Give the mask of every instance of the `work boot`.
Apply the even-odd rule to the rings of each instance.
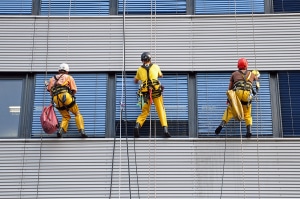
[[[250,138],[252,136],[251,129],[251,125],[247,125],[246,127],[247,129],[246,138]]]
[[[139,130],[141,127],[139,123],[136,123],[134,130],[134,137],[138,138],[139,136],[140,138],[139,131]]]
[[[227,121],[222,120],[219,126],[216,128],[215,133],[217,136],[221,131],[224,126],[225,126],[226,122]]]
[[[62,136],[62,134],[64,131],[62,127],[60,127],[57,132],[57,138],[61,138]]]
[[[82,138],[88,138],[88,136],[86,134],[84,129],[80,129],[79,131],[80,133]]]
[[[168,131],[168,127],[164,126],[163,128],[164,132],[164,137],[171,137],[170,133]]]

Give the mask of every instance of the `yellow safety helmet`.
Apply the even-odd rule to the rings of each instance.
[[[257,70],[252,70],[252,72],[255,76],[260,77],[260,72]]]

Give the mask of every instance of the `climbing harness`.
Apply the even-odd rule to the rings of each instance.
[[[158,80],[152,79],[151,81],[149,74],[150,69],[153,64],[152,63],[148,66],[146,66],[142,65],[141,67],[145,69],[147,72],[147,80],[146,80],[140,84],[140,88],[137,93],[138,101],[138,105],[140,106],[141,110],[142,108],[145,103],[149,103],[151,105],[153,102],[153,98],[157,98],[161,96],[162,94],[162,87],[160,81]]]
[[[51,87],[52,97],[52,102],[53,104],[53,99],[56,98],[58,103],[57,105],[56,103],[56,109],[61,110],[68,110],[73,107],[76,103],[75,97],[72,94],[72,92],[68,86],[66,86],[67,82],[67,81],[62,84],[57,84],[58,80],[65,74],[61,74],[58,79],[55,74],[53,77],[55,81],[55,82],[52,88]],[[67,98],[66,95],[68,92],[72,98],[72,102],[69,104],[68,105],[64,105],[65,102]],[[63,94],[62,96],[60,95]]]

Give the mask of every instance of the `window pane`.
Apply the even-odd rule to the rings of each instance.
[[[138,0],[129,0],[123,1],[125,0],[119,0],[118,3],[118,12],[119,14],[123,14],[124,8],[124,2],[125,4],[125,14],[152,14],[150,13],[157,14],[185,14],[186,12],[186,0],[175,0],[177,1],[171,0],[154,0],[156,1],[146,0],[142,1]]]
[[[198,125],[198,133],[199,137],[215,137],[215,129],[220,124],[224,112],[227,106],[226,102],[227,100],[226,92],[228,87],[229,78],[232,72],[224,72],[220,73],[210,72],[197,73],[197,83]],[[261,72],[260,81],[261,86],[257,98],[252,101],[252,110],[253,126],[252,131],[254,137],[257,133],[259,137],[266,137],[273,136],[272,122],[271,101],[270,95],[269,74],[267,73]],[[240,129],[240,122],[236,121],[233,118],[224,128],[220,134],[220,136],[236,137],[240,137],[240,130],[244,136],[246,133],[245,121],[242,121],[242,128]]]
[[[189,129],[188,128],[188,74],[184,73],[164,73],[163,78],[158,79],[165,88],[163,93],[164,105],[166,112],[169,130],[173,138],[174,137],[187,137]],[[119,137],[120,129],[124,137],[128,131],[128,136],[133,137],[133,129],[137,118],[141,111],[140,105],[138,103],[137,92],[140,85],[134,84],[133,79],[136,74],[132,74],[126,74],[124,80],[121,74],[117,74],[116,79],[116,111],[115,116],[117,137]],[[140,131],[141,137],[148,137],[150,130],[152,133],[152,138],[156,132],[158,136],[162,136],[162,128],[154,104],[153,104],[149,115]],[[124,105],[124,111],[121,111],[120,107],[121,101]],[[125,121],[128,123],[120,123],[120,121]],[[126,84],[126,90],[121,91],[124,89]]]
[[[300,4],[299,0],[273,0],[273,5],[275,14],[276,13],[296,13],[300,12]]]
[[[198,14],[243,14],[260,13],[264,13],[264,0],[258,0],[242,1],[238,1],[218,0],[196,0],[195,3],[195,13]]]
[[[283,131],[283,136],[286,137],[299,137],[300,135],[300,95],[299,89],[300,77],[300,72],[298,71],[282,71],[278,73],[279,79],[280,98],[281,106],[282,123]]]
[[[32,4],[32,0],[1,0],[0,3],[0,15],[29,15],[31,14]]]
[[[0,91],[1,95],[0,100],[0,116],[1,120],[0,121],[1,131],[0,136],[1,138],[18,137],[19,118],[20,114],[21,92],[22,94],[22,80],[0,80]]]
[[[87,15],[94,16],[105,15],[109,15],[109,0],[57,0],[41,0],[41,15],[62,15],[81,16],[89,16]]]

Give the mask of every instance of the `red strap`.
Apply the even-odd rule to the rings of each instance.
[[[149,89],[149,96],[150,94],[149,99],[150,105],[151,105],[153,101],[152,98],[152,89]]]

